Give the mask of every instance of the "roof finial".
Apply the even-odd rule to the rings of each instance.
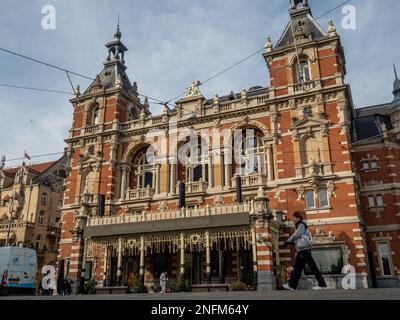
[[[120,23],[120,15],[119,10],[118,8],[117,15],[117,29],[115,35],[114,34],[115,39],[119,39],[121,38]]]
[[[397,73],[396,66],[397,65],[393,64],[395,77],[395,80],[399,80],[398,77]]]

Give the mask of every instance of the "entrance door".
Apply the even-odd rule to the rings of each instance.
[[[253,268],[252,255],[252,251],[241,248],[239,254],[240,279],[240,281],[247,284],[247,285],[251,285],[253,280]]]
[[[201,284],[202,280],[202,254],[200,253],[186,253],[185,256],[185,278],[189,281],[189,285],[196,284]]]

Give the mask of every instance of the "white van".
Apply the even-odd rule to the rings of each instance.
[[[0,293],[5,294],[34,294],[36,289],[36,285],[37,259],[35,250],[21,247],[0,247]]]

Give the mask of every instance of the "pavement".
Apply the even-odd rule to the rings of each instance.
[[[199,301],[212,300],[343,300],[382,300],[386,301],[391,300],[400,300],[400,288],[392,288],[390,289],[371,289],[349,290],[326,290],[318,291],[308,290],[288,291],[256,292],[251,291],[243,292],[215,292],[193,293],[174,293],[162,294],[158,293],[150,294],[126,294],[104,295],[81,295],[59,296],[10,296],[0,297],[0,301],[15,300],[43,300],[47,301],[74,300],[143,300],[195,300]]]

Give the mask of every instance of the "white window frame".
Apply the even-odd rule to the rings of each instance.
[[[379,264],[379,268],[381,276],[386,277],[391,277],[394,275],[394,271],[392,257],[390,245],[389,241],[377,241],[376,243],[377,255]],[[390,275],[385,275],[382,261],[382,257],[379,245],[386,245],[388,250],[388,257],[389,261]]]

